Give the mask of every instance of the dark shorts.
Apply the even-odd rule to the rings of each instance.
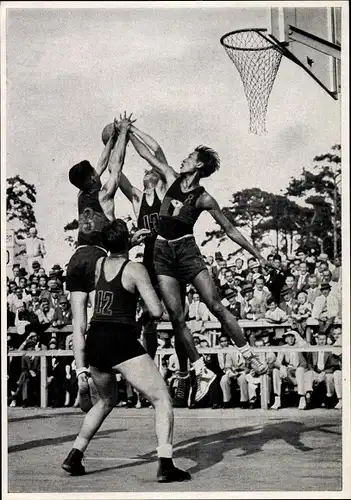
[[[109,372],[115,366],[123,362],[147,353],[138,340],[135,326],[125,324],[108,322],[92,322],[88,331],[85,347],[85,358],[87,365],[93,366],[103,371]]]
[[[170,276],[175,278],[180,282],[185,284],[190,283],[199,273],[207,268],[201,253],[195,241],[195,237],[188,237],[177,241],[169,241],[158,239],[156,241],[154,251],[154,265],[156,274]]]
[[[79,291],[89,293],[95,289],[95,271],[96,263],[99,258],[107,256],[107,252],[101,248],[93,246],[84,247],[78,248],[69,261],[67,269],[66,286],[70,292]]]

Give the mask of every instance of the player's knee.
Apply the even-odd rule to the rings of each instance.
[[[111,396],[105,398],[101,398],[100,401],[99,401],[102,406],[104,412],[108,414],[109,413],[111,412],[113,408],[117,405],[118,399],[117,394],[113,394],[115,395],[109,395]]]
[[[179,327],[184,327],[186,324],[185,320],[185,316],[184,311],[180,311],[176,310],[169,313],[169,316],[171,321],[174,326]]]
[[[170,395],[167,389],[168,388],[163,388],[154,392],[154,393],[150,399],[151,404],[154,406],[155,410],[158,410],[169,415],[173,414],[173,409],[171,400]]]

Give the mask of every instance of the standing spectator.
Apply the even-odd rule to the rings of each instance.
[[[285,283],[285,281],[288,271],[282,271],[282,260],[280,254],[275,254],[273,261],[274,268],[270,271],[269,276],[267,283],[267,287],[278,305],[280,301],[280,293]]]
[[[283,310],[279,308],[277,303],[275,299],[272,297],[267,300],[267,303],[268,309],[265,313],[265,318],[268,322],[273,323],[283,323],[289,320],[287,315]]]
[[[312,310],[312,318],[318,320],[320,327],[320,331],[329,334],[336,317],[338,316],[339,310],[339,305],[338,298],[331,293],[331,288],[329,284],[321,284],[320,290],[322,295],[316,298]]]
[[[248,385],[246,379],[246,373],[248,372],[244,358],[239,351],[233,349],[233,351],[227,352],[219,352],[217,353],[219,365],[222,370],[223,374],[220,381],[220,385],[223,395],[223,404],[224,408],[231,408],[231,386],[233,382],[237,383],[240,389],[240,404],[242,408],[248,405]],[[228,348],[229,344],[229,339],[225,335],[221,335],[219,342],[222,349]]]
[[[25,355],[22,357],[21,368],[21,374],[17,384],[18,386],[14,398],[16,400],[18,396],[21,396],[22,402],[22,406],[25,407],[32,405],[39,406],[39,365],[40,361],[39,357],[34,355]],[[31,333],[19,348],[21,350],[25,350],[32,351],[41,349],[36,333]]]
[[[39,262],[39,264],[43,265],[43,259],[46,254],[46,250],[44,244],[43,238],[38,237],[37,229],[34,226],[29,229],[29,233],[28,237],[23,240],[17,241],[21,244],[25,243],[26,249],[27,261],[28,269],[32,269],[32,265],[35,260]]]
[[[306,392],[306,386],[305,375],[307,371],[307,362],[306,358],[302,352],[292,352],[287,350],[279,352],[277,358],[273,372],[273,387],[275,398],[274,403],[271,408],[274,410],[281,408],[281,390],[282,382],[294,387],[297,386],[297,389],[299,397],[299,403],[298,410],[306,410],[306,400],[305,396]],[[293,330],[284,333],[283,338],[285,340],[287,348],[295,345],[295,335]]]
[[[299,274],[297,280],[296,287],[297,293],[298,293],[307,289],[308,287],[308,281],[309,275],[306,262],[301,262],[299,266]]]
[[[313,305],[315,301],[315,299],[321,295],[321,292],[318,286],[318,281],[316,275],[313,274],[309,276],[308,281],[308,288],[306,289],[307,295],[307,301]]]
[[[342,409],[342,377],[341,366],[339,357],[330,352],[317,351],[315,352],[308,353],[307,359],[308,365],[308,370],[306,374],[306,399],[307,403],[311,403],[311,396],[315,387],[323,383],[326,387],[326,404],[327,408],[331,408],[331,402],[332,396],[336,393],[338,400],[338,402],[335,407],[337,409]],[[327,342],[327,335],[323,332],[319,332],[317,338],[317,346],[326,346]]]

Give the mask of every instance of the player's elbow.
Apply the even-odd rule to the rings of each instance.
[[[163,310],[161,305],[160,303],[156,304],[156,303],[149,307],[149,312],[150,316],[154,319],[159,319],[161,318],[163,314]]]

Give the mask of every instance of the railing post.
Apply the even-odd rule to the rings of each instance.
[[[42,355],[44,356],[40,356],[40,405],[43,409],[47,407],[48,400],[47,393],[47,360],[46,355]]]
[[[261,408],[264,409],[268,409],[269,403],[269,380],[267,372],[266,374],[262,375],[261,376]],[[266,353],[262,352],[259,356],[262,363],[265,363],[266,359]]]

